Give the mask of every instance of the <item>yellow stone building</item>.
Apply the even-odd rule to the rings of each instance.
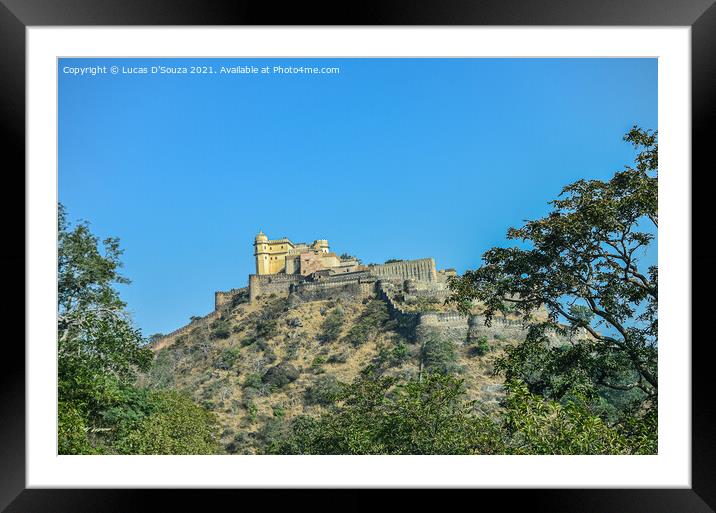
[[[330,252],[327,239],[319,239],[310,244],[302,243],[294,243],[287,238],[271,240],[261,231],[256,237],[254,243],[254,251],[257,275],[290,274],[307,274],[310,267],[311,273],[318,268],[329,268],[340,266],[340,260],[335,254]]]

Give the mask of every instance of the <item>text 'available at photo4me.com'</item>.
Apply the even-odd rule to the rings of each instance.
[[[63,74],[85,77],[90,77],[106,75],[144,75],[148,76],[157,75],[210,75],[241,76],[325,75],[339,75],[341,71],[338,66],[313,66],[295,65],[291,66],[275,65],[252,65],[220,66],[207,65],[187,66],[168,66],[162,65],[140,66],[115,65],[79,66],[65,66],[60,69]]]

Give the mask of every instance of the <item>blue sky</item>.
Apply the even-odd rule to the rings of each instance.
[[[272,238],[286,236],[298,242],[326,238],[335,252],[357,254],[365,263],[433,256],[439,267],[454,267],[460,272],[479,265],[481,253],[493,246],[505,244],[506,229],[545,214],[561,187],[579,178],[606,179],[632,161],[635,151],[621,138],[632,125],[657,129],[657,60],[651,59],[63,59],[59,60],[59,200],[67,207],[70,219],[87,219],[96,235],[120,237],[126,274],[133,282],[120,291],[144,335],[170,331],[185,324],[191,315],[204,315],[213,309],[213,292],[247,285],[247,275],[253,271],[252,240],[260,228]],[[214,66],[214,75],[126,74],[73,75],[62,71],[65,67],[110,66]],[[221,66],[339,66],[340,74],[218,74]]]

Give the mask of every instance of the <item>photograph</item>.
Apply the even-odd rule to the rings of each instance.
[[[491,58],[59,57],[57,67],[57,455],[659,455],[658,226],[658,58]]]

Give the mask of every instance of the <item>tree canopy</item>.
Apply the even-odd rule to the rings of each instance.
[[[188,398],[141,391],[135,386],[136,373],[149,370],[153,355],[139,329],[134,327],[116,288],[117,284],[128,284],[129,280],[120,274],[122,252],[117,238],[108,238],[102,241],[91,232],[87,221],[70,226],[64,207],[59,204],[58,233],[58,446],[60,454],[115,453],[140,447],[139,443],[127,444],[120,439],[129,433],[136,439],[143,428],[144,435],[155,440],[150,448],[161,454],[163,447],[181,447],[184,452],[206,452],[211,442],[193,443],[180,428],[182,421],[203,426],[208,433],[212,430],[211,420],[193,406]],[[157,419],[172,418],[162,438],[152,431],[158,424],[153,421],[148,423],[145,418]]]
[[[603,415],[612,419],[635,408],[642,413],[656,407],[658,384],[657,366],[658,304],[658,270],[655,264],[645,269],[641,263],[645,250],[655,239],[658,222],[657,182],[658,164],[657,133],[634,126],[623,138],[637,149],[634,165],[617,172],[610,180],[579,180],[564,187],[548,215],[507,231],[508,239],[521,241],[521,246],[491,248],[484,254],[482,266],[450,280],[451,299],[461,311],[468,312],[476,300],[484,305],[487,324],[498,313],[519,313],[530,328],[525,341],[510,350],[497,367],[509,379],[523,380],[532,392],[557,401],[583,394],[593,400],[593,409],[602,408]],[[549,332],[567,337],[571,342],[557,347],[548,339]],[[543,307],[548,313],[546,320],[539,320],[534,314]]]

